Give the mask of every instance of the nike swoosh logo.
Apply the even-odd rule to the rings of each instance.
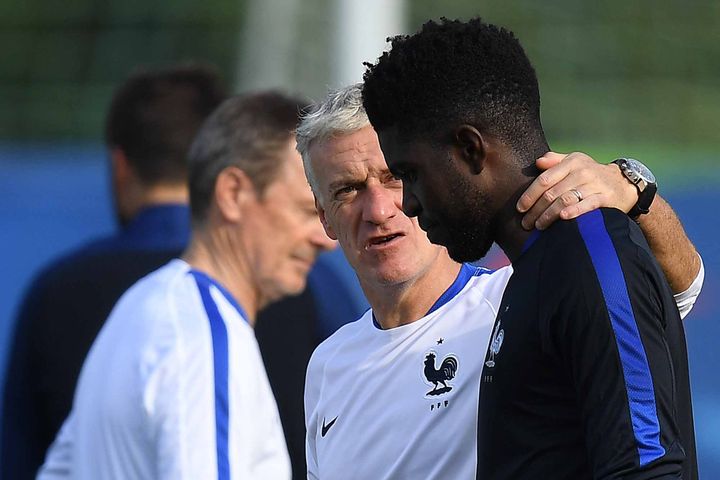
[[[330,428],[334,425],[338,417],[337,416],[329,422],[326,426],[325,422],[325,418],[323,418],[323,424],[321,430],[321,437],[325,437]]]

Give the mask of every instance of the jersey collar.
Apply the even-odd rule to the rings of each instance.
[[[434,312],[446,304],[456,296],[467,284],[471,278],[487,273],[491,273],[493,271],[481,267],[477,267],[467,263],[463,263],[457,276],[454,281],[429,309],[425,316],[427,316]],[[382,330],[382,329],[375,317],[374,312],[372,312],[372,320],[375,327]]]
[[[243,319],[244,320],[249,323],[249,318],[242,307],[237,301],[229,292],[228,290],[217,281],[205,273],[195,269],[190,269],[189,273],[195,278],[197,282],[206,286],[210,286],[211,285],[218,289],[227,300],[238,312]]]

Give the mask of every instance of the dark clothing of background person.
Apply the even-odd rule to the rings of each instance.
[[[358,318],[369,307],[356,277],[339,249],[321,254],[308,276],[307,288],[300,295],[286,298],[270,305],[258,313],[255,332],[271,386],[277,402],[292,466],[293,480],[306,480],[304,397],[305,376],[310,357],[319,343],[341,326]]]
[[[293,479],[306,479],[304,408],[303,403],[305,372],[311,355],[319,342],[315,332],[317,328],[317,306],[312,293],[308,287],[304,292],[297,296],[286,298],[270,305],[260,312],[256,323],[255,332],[272,390],[276,400],[291,462]]]
[[[566,479],[615,478],[634,479],[679,478],[690,480],[698,478],[685,336],[672,291],[637,225],[619,210],[601,209],[567,222],[557,222],[545,232],[531,238],[520,257],[513,263],[514,272],[504,294],[488,349],[480,388],[477,478],[485,480],[553,478]]]

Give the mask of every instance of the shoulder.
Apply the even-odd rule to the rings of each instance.
[[[610,237],[614,239],[629,237],[635,229],[639,228],[627,215],[617,209],[609,208],[602,208],[584,214],[572,220],[558,221],[540,235],[544,241],[546,249],[558,249],[569,242],[577,242],[586,244],[599,237]]]
[[[117,317],[123,317],[124,321],[141,324],[146,328],[152,325],[176,322],[176,312],[182,312],[192,302],[193,285],[192,278],[188,273],[189,269],[185,263],[179,260],[173,260],[142,278],[132,285],[120,298],[110,316],[109,321],[113,321]]]
[[[469,283],[476,289],[492,289],[497,288],[504,289],[507,282],[513,273],[513,269],[511,265],[504,266],[498,269],[489,269],[472,265],[468,265],[472,270],[472,277]]]
[[[92,384],[96,381],[105,383],[108,375],[120,375],[113,381],[114,388],[126,381],[125,385],[147,385],[154,376],[161,371],[164,365],[177,364],[178,357],[185,349],[181,348],[183,334],[179,331],[177,311],[183,311],[182,300],[192,297],[188,293],[184,274],[187,270],[186,263],[176,260],[158,269],[135,283],[120,297],[89,351],[81,376]],[[95,394],[88,394],[90,399]]]
[[[179,253],[174,251],[140,252],[93,251],[80,250],[55,261],[41,270],[35,277],[26,294],[33,301],[42,298],[50,302],[56,301],[66,303],[86,294],[88,289],[98,290],[99,295],[98,300],[106,301],[106,298],[114,295],[116,299],[137,280],[167,263]]]
[[[368,309],[359,319],[344,325],[322,342],[314,351],[310,359],[308,371],[314,370],[320,365],[324,364],[327,360],[343,350],[343,347],[347,344],[349,340],[363,334],[364,331],[372,327],[367,324],[372,322],[372,310]]]
[[[481,299],[489,303],[495,312],[498,308],[509,280],[513,273],[513,269],[510,265],[494,270],[469,265],[472,269],[473,274],[468,283],[468,287],[458,294],[461,296],[471,296],[477,299]]]
[[[575,219],[567,221],[558,221],[540,235],[531,248],[536,251],[534,256],[553,266],[545,272],[552,272],[565,269],[575,270],[579,267],[578,262],[589,258],[595,266],[610,259],[631,254],[639,247],[649,250],[639,227],[621,211],[615,209],[603,208],[586,213]],[[542,257],[537,257],[537,250],[542,251]]]
[[[140,280],[124,293],[113,309],[91,349],[100,364],[106,364],[108,359],[116,358],[119,351],[127,359],[132,358],[140,369],[131,376],[139,375],[140,383],[150,385],[156,378],[189,375],[193,377],[199,372],[207,371],[207,361],[212,362],[214,349],[218,348],[213,340],[213,327],[203,303],[196,283],[187,264],[180,260],[174,260]],[[228,342],[238,345],[254,344],[254,339],[242,329],[245,322],[227,322],[221,316],[220,323],[234,326],[228,328],[220,345],[224,351],[244,351],[248,348],[228,349]],[[224,308],[218,304],[217,311],[224,312]]]
[[[653,275],[659,272],[658,267],[645,238],[638,225],[623,213],[617,210],[604,208],[581,216],[576,220],[577,230],[583,246],[583,252],[590,260],[594,269],[598,275],[605,275],[609,272],[615,272],[615,274],[628,276],[633,271],[655,271]]]
[[[61,285],[69,279],[80,275],[87,270],[91,258],[95,257],[100,252],[93,247],[94,242],[65,253],[57,257],[41,268],[35,276],[28,292],[39,293],[46,291],[55,285]],[[102,243],[105,239],[97,241]]]
[[[615,209],[602,208],[585,214],[572,221],[558,223],[543,233],[536,243],[543,243],[534,254],[540,289],[545,297],[554,297],[560,303],[574,297],[589,299],[604,297],[608,300],[612,299],[619,288],[623,291],[633,283],[636,296],[644,289],[648,297],[649,279],[659,286],[664,283],[664,278],[638,226],[623,213]]]

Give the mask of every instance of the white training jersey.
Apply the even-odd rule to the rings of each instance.
[[[342,327],[318,347],[311,358],[307,373],[305,393],[305,408],[307,433],[306,450],[309,479],[333,480],[432,479],[474,480],[476,476],[477,425],[480,379],[493,324],[507,283],[512,273],[512,267],[505,267],[493,272],[465,264],[454,282],[424,317],[410,324],[386,330],[379,329],[370,310],[358,320]],[[683,317],[691,310],[702,286],[704,273],[702,268],[691,288],[675,297]],[[502,342],[499,333],[493,341]]]
[[[382,479],[474,479],[476,467],[476,425],[482,364],[496,313],[512,270],[509,266],[494,272],[465,264],[451,287],[443,294],[426,316],[412,323],[387,330],[378,328],[370,309],[357,321],[344,326],[317,348],[310,361],[306,381],[305,404],[306,410],[308,478],[325,480]]]
[[[278,413],[254,335],[241,308],[223,288],[208,276],[192,269],[183,260],[174,260],[138,282],[119,300],[85,360],[76,391],[72,410],[52,446],[38,475],[40,479],[68,478],[93,480],[112,479],[290,479],[290,464]]]

